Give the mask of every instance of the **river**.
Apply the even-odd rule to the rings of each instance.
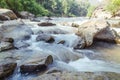
[[[91,46],[84,49],[74,49],[73,46],[79,43],[79,38],[76,34],[75,36],[75,32],[77,32],[77,28],[73,27],[70,27],[71,23],[78,23],[80,24],[88,20],[87,18],[81,18],[77,17],[79,18],[53,18],[53,20],[49,21],[57,24],[56,26],[40,27],[37,24],[37,22],[30,22],[29,20],[25,20],[25,23],[31,25],[31,29],[32,29],[34,33],[30,39],[20,42],[22,41],[17,42],[19,45],[24,42],[25,43],[29,44],[30,46],[26,48],[22,48],[19,50],[17,50],[17,55],[22,55],[25,57],[22,58],[26,58],[25,56],[32,55],[38,55],[40,51],[40,53],[55,55],[54,56],[55,60],[52,65],[48,66],[51,67],[56,67],[63,70],[81,72],[102,72],[100,71],[109,72],[113,72],[120,73],[120,45],[110,43],[100,42],[93,42],[95,43]],[[13,75],[8,79],[6,80],[31,80],[32,78],[37,76],[38,75],[26,74],[21,74],[19,69],[19,65],[26,59],[21,59],[23,60],[17,60],[18,66],[15,71]],[[53,36],[55,40],[55,42],[51,44],[41,41],[36,41],[36,38],[39,33],[40,35],[40,33]],[[65,42],[64,44],[56,44],[62,40],[66,41]],[[40,18],[41,20],[42,21],[46,21],[44,20]],[[21,53],[19,54],[19,52],[23,52],[25,53]],[[34,54],[35,53],[37,54]]]

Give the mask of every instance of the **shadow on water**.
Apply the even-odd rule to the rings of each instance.
[[[93,51],[101,53],[103,57],[106,61],[113,62],[120,64],[120,45],[112,43],[103,42],[101,41],[97,42],[95,41],[92,46],[86,48],[92,50],[93,50]]]

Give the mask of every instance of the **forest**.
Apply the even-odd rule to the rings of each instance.
[[[27,11],[32,13],[36,15],[37,16],[61,16],[65,17],[68,16],[72,17],[77,16],[86,16],[87,12],[87,9],[90,5],[88,1],[89,0],[84,1],[80,0],[79,3],[75,0],[0,0],[0,7],[3,8],[7,8],[13,10],[14,12]]]

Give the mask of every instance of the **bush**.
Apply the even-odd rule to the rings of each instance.
[[[94,12],[95,8],[95,6],[90,6],[87,11],[88,11],[87,16],[90,17],[91,17],[93,12]]]
[[[106,9],[112,13],[114,15],[120,8],[120,0],[109,0],[109,2],[106,8]]]

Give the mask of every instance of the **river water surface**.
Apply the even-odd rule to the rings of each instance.
[[[77,28],[71,27],[70,26],[74,21],[74,23],[78,23],[80,24],[88,20],[86,19],[88,18],[53,18],[53,20],[49,22],[52,22],[57,24],[56,26],[48,27],[39,27],[36,22],[30,22],[29,20],[25,20],[25,23],[31,25],[31,29],[32,29],[34,33],[30,39],[22,42],[27,43],[30,45],[30,46],[25,49],[21,48],[22,49],[17,52],[21,51],[25,51],[24,50],[30,51],[30,52],[32,56],[33,55],[32,51],[33,52],[37,54],[33,54],[38,56],[39,52],[46,54],[50,54],[54,56],[55,60],[51,66],[52,67],[56,67],[63,70],[81,72],[97,72],[101,71],[108,72],[113,72],[120,73],[120,46],[114,44],[102,42],[94,42],[94,44],[90,47],[84,49],[80,49],[74,50],[74,46],[79,43],[79,38],[76,34],[75,36],[75,32],[77,32]],[[18,68],[14,73],[15,74],[8,79],[9,80],[30,80],[36,75],[20,74],[19,69],[19,65]],[[55,38],[55,42],[51,44],[41,41],[37,42],[36,39],[37,35],[42,33],[43,34],[51,35]],[[65,44],[56,44],[62,40],[66,41],[65,42]],[[23,60],[18,60],[18,64],[21,64]],[[31,55],[26,52],[25,54],[24,52],[24,56],[29,55]],[[18,42],[18,44],[21,44],[21,42]],[[41,21],[44,21],[42,18]],[[22,55],[22,54],[23,53],[19,54]]]

